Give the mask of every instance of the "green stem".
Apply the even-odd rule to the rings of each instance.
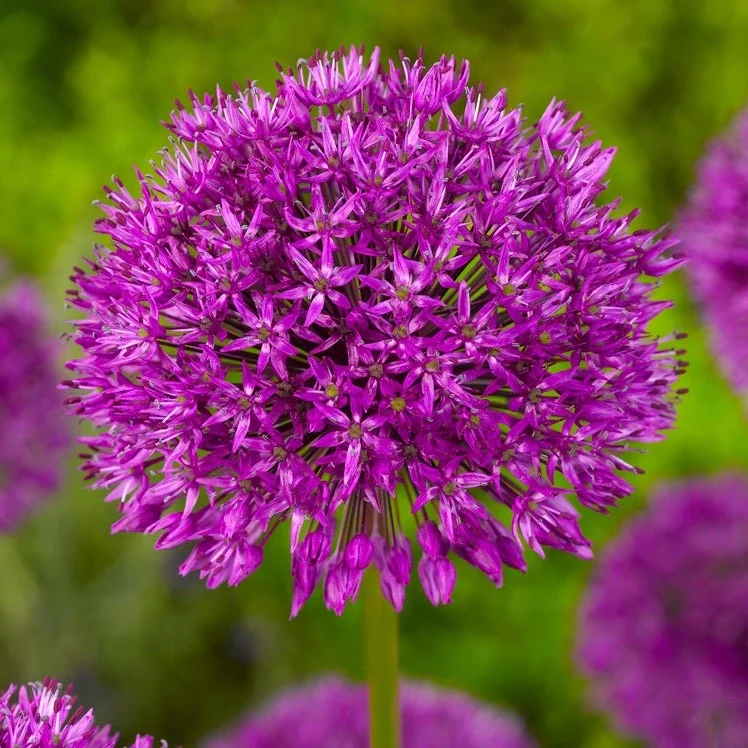
[[[397,615],[383,595],[379,583],[379,574],[371,567],[365,574],[363,584],[369,702],[370,732],[370,748],[400,748],[401,740],[398,682],[398,642]]]

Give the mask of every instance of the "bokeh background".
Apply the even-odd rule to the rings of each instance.
[[[166,142],[162,126],[176,97],[249,78],[272,87],[277,59],[288,65],[316,50],[352,43],[379,44],[387,55],[424,49],[429,62],[444,52],[471,59],[474,79],[484,79],[489,90],[507,86],[511,105],[523,104],[533,119],[555,95],[581,111],[603,142],[620,146],[611,171],[611,193],[624,196],[624,208],[642,207],[642,226],[671,222],[686,193],[705,143],[726,126],[748,99],[748,4],[743,0],[567,0],[377,0],[338,2],[203,0],[2,0],[0,15],[0,258],[12,272],[36,275],[47,296],[56,332],[65,330],[64,292],[71,266],[90,251],[99,188],[115,172],[132,186],[132,165],[147,163]],[[108,534],[116,510],[84,487],[71,453],[66,489],[14,537],[0,537],[0,685],[42,677],[46,672],[76,684],[81,700],[128,737],[145,731],[186,747],[284,686],[326,671],[363,677],[360,611],[355,607],[338,620],[315,597],[296,621],[289,622],[290,589],[287,548],[278,536],[261,571],[238,588],[207,592],[198,580],[178,578],[179,554],[152,551],[152,538]],[[454,605],[434,610],[414,585],[401,618],[403,671],[511,707],[524,718],[541,745],[610,748],[633,745],[592,709],[572,660],[578,603],[593,565],[552,551],[547,561],[532,559],[527,577],[512,572],[498,591],[479,573],[461,564]],[[642,508],[656,481],[742,465],[748,431],[738,398],[730,392],[713,359],[683,276],[667,281],[662,293],[677,304],[657,325],[687,331],[691,367],[682,384],[692,390],[681,405],[676,431],[637,460],[647,473],[636,479],[636,494],[609,518],[586,514],[585,525],[599,552],[627,518]]]

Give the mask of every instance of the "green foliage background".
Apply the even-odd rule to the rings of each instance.
[[[443,52],[471,58],[474,79],[484,79],[489,90],[507,86],[512,105],[522,103],[534,119],[553,95],[582,110],[599,138],[620,148],[611,172],[611,193],[624,195],[624,208],[643,207],[642,226],[671,221],[687,190],[704,143],[726,126],[748,97],[748,4],[741,0],[567,0],[378,0],[374,2],[193,0],[4,0],[0,13],[0,243],[6,267],[38,276],[47,293],[56,329],[64,330],[63,296],[71,266],[89,252],[100,187],[114,171],[132,185],[132,164],[146,165],[166,140],[158,121],[167,118],[174,98],[249,78],[271,87],[277,59],[288,65],[316,50],[352,43],[380,44],[387,55],[424,48],[430,61]],[[290,598],[287,549],[277,536],[262,571],[238,589],[207,592],[197,580],[177,578],[178,556],[152,552],[152,538],[108,534],[116,510],[84,487],[71,458],[66,490],[16,536],[0,538],[0,684],[41,678],[46,672],[76,683],[81,699],[128,737],[140,730],[188,746],[278,689],[318,673],[336,671],[362,678],[359,610],[354,609],[338,620],[315,598],[296,621],[287,621]],[[461,565],[454,606],[434,610],[414,585],[402,618],[402,671],[509,706],[522,715],[542,745],[605,748],[632,745],[590,709],[572,660],[577,604],[593,565],[552,553],[547,561],[533,560],[526,578],[511,573],[500,592],[479,574]],[[658,326],[688,330],[691,368],[683,383],[692,390],[682,403],[677,431],[638,460],[647,473],[636,481],[637,493],[610,517],[585,516],[586,527],[599,548],[643,505],[657,481],[742,465],[746,427],[739,401],[728,389],[713,360],[683,278],[675,278],[662,291],[678,303]]]

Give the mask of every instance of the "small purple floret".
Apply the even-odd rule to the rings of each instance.
[[[65,453],[72,440],[58,388],[57,356],[59,352],[56,340],[49,334],[44,306],[37,292],[29,282],[19,282],[0,293],[0,532],[14,529],[37,507],[60,487],[65,461]]]
[[[655,748],[742,748],[748,745],[748,477],[729,474],[714,478],[702,478],[660,489],[646,513],[632,521],[604,553],[584,604],[577,658],[592,680],[591,693],[598,704],[612,713],[624,728]]]
[[[285,693],[256,714],[251,715],[224,734],[208,740],[205,748],[327,748],[331,746],[350,748],[369,748],[367,699],[366,688],[333,678],[328,678]],[[522,724],[513,716],[454,691],[437,689],[425,684],[405,682],[401,684],[402,748],[532,748],[535,744],[527,735]]]
[[[20,688],[12,685],[0,696],[0,745],[4,748],[116,748],[119,735],[110,733],[110,726],[97,727],[92,709],[76,708],[76,697],[72,695],[72,688],[63,689],[59,682],[48,677],[42,682],[29,684]],[[149,736],[138,736],[130,748],[154,748],[154,739]],[[166,748],[166,744],[161,742],[162,748]]]
[[[734,389],[748,395],[748,111],[744,111],[738,118],[730,132],[713,142],[700,165],[696,184],[679,221],[678,232],[684,251],[688,255],[691,281],[710,329],[713,349]]]
[[[112,243],[73,276],[72,304],[83,313],[75,337],[84,354],[70,363],[73,410],[96,427],[84,470],[121,510],[114,529],[159,534],[158,548],[195,544],[181,571],[197,570],[210,586],[237,583],[258,567],[266,541],[282,523],[290,523],[294,616],[320,583],[328,606],[338,612],[357,595],[366,566],[377,566],[386,598],[400,611],[412,573],[412,549],[400,523],[404,511],[413,513],[423,554],[417,573],[433,604],[450,602],[456,577],[452,559],[459,555],[501,585],[504,565],[524,570],[523,541],[540,555],[547,546],[588,558],[591,554],[572,501],[603,512],[632,490],[618,473],[634,471],[623,456],[633,442],[655,442],[674,421],[672,385],[683,365],[669,341],[649,335],[646,325],[670,303],[652,300],[653,281],[681,264],[669,253],[674,241],[656,232],[630,230],[633,218],[601,200],[613,149],[605,149],[555,100],[531,127],[501,92],[490,99],[468,84],[468,64],[444,57],[428,69],[421,58],[385,61],[355,49],[317,56],[282,74],[274,96],[253,86],[191,99],[191,111],[179,104],[168,128],[176,138],[151,176],[140,176],[141,197],[133,197],[117,179],[97,228]],[[514,519],[510,529],[495,519],[489,505],[504,506]]]

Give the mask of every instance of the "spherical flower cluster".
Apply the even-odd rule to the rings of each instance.
[[[691,280],[709,326],[714,350],[734,388],[748,394],[748,110],[738,118],[732,131],[712,144],[700,167],[697,183],[679,221],[679,234],[688,257]]]
[[[468,85],[468,65],[445,57],[428,69],[421,59],[380,62],[355,50],[319,55],[282,74],[275,96],[254,86],[191,99],[191,111],[179,105],[169,126],[175,138],[152,176],[140,176],[141,197],[134,197],[117,179],[97,228],[111,240],[85,269],[76,269],[71,302],[83,313],[75,337],[84,354],[71,364],[74,411],[98,427],[84,468],[123,514],[113,529],[159,533],[158,549],[195,543],[181,571],[198,570],[209,586],[238,583],[261,565],[264,545],[281,523],[290,522],[294,615],[320,582],[327,606],[339,613],[357,595],[364,569],[375,564],[386,596],[399,611],[411,576],[412,550],[400,523],[405,511],[414,515],[422,555],[417,570],[426,595],[435,604],[450,602],[456,574],[451,555],[462,556],[500,586],[503,565],[525,569],[521,541],[542,555],[544,546],[590,557],[571,498],[603,512],[631,489],[617,472],[633,470],[623,456],[629,442],[654,442],[674,422],[672,384],[682,366],[672,345],[647,333],[647,323],[669,304],[651,299],[652,279],[678,266],[669,237],[629,228],[634,215],[617,215],[617,203],[597,204],[614,150],[602,148],[557,101],[530,127],[500,92],[491,99]],[[511,513],[511,529],[496,519],[491,505]]]
[[[11,748],[116,748],[118,736],[110,734],[109,726],[100,728],[96,725],[93,710],[75,709],[76,697],[72,695],[72,689],[63,690],[57,681],[47,678],[41,683],[32,683],[19,689],[13,685],[0,695],[0,746]],[[138,737],[130,748],[153,748],[153,737]]]
[[[4,291],[0,297],[0,532],[12,529],[40,503],[60,486],[64,452],[72,441],[58,389],[58,376],[55,363],[57,352],[54,339],[48,335],[42,302],[33,287],[28,282],[20,282]]]
[[[207,741],[206,748],[325,748],[332,745],[348,748],[369,748],[366,687],[328,678],[285,693],[263,710],[249,717],[224,734]],[[476,701],[458,692],[436,689],[424,684],[405,682],[401,688],[402,735],[403,748],[518,748],[530,748],[534,745],[518,720],[490,706]]]
[[[578,651],[579,662],[593,680],[592,692],[603,707],[611,710],[624,728],[640,736],[656,748],[702,748],[706,746],[742,748],[748,744],[748,478],[727,474],[714,479],[702,479],[661,489],[647,512],[632,522],[606,551],[591,586],[584,608]]]

